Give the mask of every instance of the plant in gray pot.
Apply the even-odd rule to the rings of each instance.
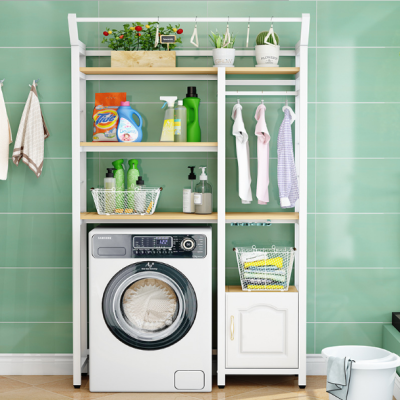
[[[279,45],[279,38],[277,34],[273,31],[273,25],[271,25],[271,28],[267,31],[262,32],[257,35],[255,48],[256,58],[257,63],[256,67],[278,67],[280,46]]]
[[[232,35],[220,35],[217,30],[216,33],[211,32],[209,36],[213,45],[214,45],[213,53],[214,67],[234,67],[235,53],[235,49],[233,48],[235,41],[235,37],[232,33]]]

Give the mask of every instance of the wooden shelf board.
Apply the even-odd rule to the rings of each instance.
[[[118,148],[119,147],[172,147],[170,148],[178,147],[176,148],[183,147],[202,147],[204,146],[215,147],[219,146],[217,142],[195,142],[197,143],[191,142],[133,142],[129,143],[117,142],[81,142],[80,145],[82,147],[114,147]]]
[[[289,286],[289,287],[288,291],[274,290],[261,290],[247,291],[243,291],[241,286],[226,286],[225,288],[225,292],[234,293],[251,293],[249,294],[263,292],[263,293],[268,292],[272,292],[277,293],[275,292],[286,293],[298,293],[296,286]]]
[[[86,75],[217,75],[218,68],[214,67],[153,67],[149,68],[139,67],[135,68],[131,67],[81,67],[79,71]],[[301,70],[297,67],[263,67],[259,68],[253,67],[228,67],[226,70],[226,74],[250,74],[254,75],[277,74],[295,74]]]
[[[269,219],[269,220],[274,221],[278,220],[285,221],[295,221],[299,219],[299,212],[269,212],[271,213],[265,212],[226,212],[226,218],[227,222],[264,222]]]
[[[188,214],[177,212],[156,212],[151,215],[100,215],[95,212],[81,212],[81,220],[103,222],[118,222],[133,223],[138,221],[141,222],[148,222],[152,223],[156,222],[193,223],[215,223],[217,220],[217,212],[208,215]]]

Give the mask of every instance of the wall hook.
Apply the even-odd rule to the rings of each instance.
[[[199,43],[197,29],[197,17],[196,15],[195,21],[195,25],[193,33],[191,37],[190,42],[192,44],[196,47],[199,47]]]
[[[5,78],[1,80],[0,81],[0,86],[2,87],[4,83],[5,79]]]
[[[237,104],[240,104],[240,99],[237,99]]]
[[[246,47],[247,48],[248,48],[249,42],[250,26],[250,18],[249,16],[247,31]]]

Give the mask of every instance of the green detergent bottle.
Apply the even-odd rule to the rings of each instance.
[[[133,214],[134,204],[134,192],[136,188],[136,181],[137,181],[140,174],[140,173],[137,167],[138,165],[138,160],[136,159],[132,159],[128,161],[129,167],[127,174],[127,191],[128,189],[127,198],[127,205],[128,211],[126,212],[132,212]]]
[[[187,87],[187,93],[186,98],[183,99],[183,104],[187,110],[187,142],[201,142],[201,132],[199,122],[199,110],[200,100],[196,92],[196,87]]]
[[[120,159],[113,162],[112,163],[115,169],[114,174],[114,175],[116,182],[116,213],[122,213],[124,212],[125,200],[125,176],[123,167],[124,159]]]

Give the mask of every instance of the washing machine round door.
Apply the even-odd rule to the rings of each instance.
[[[109,329],[120,341],[134,348],[145,350],[156,350],[165,348],[174,344],[184,337],[192,327],[197,313],[197,301],[195,291],[186,276],[172,266],[163,263],[146,261],[132,264],[121,270],[111,279],[104,292],[102,304],[104,319]]]

